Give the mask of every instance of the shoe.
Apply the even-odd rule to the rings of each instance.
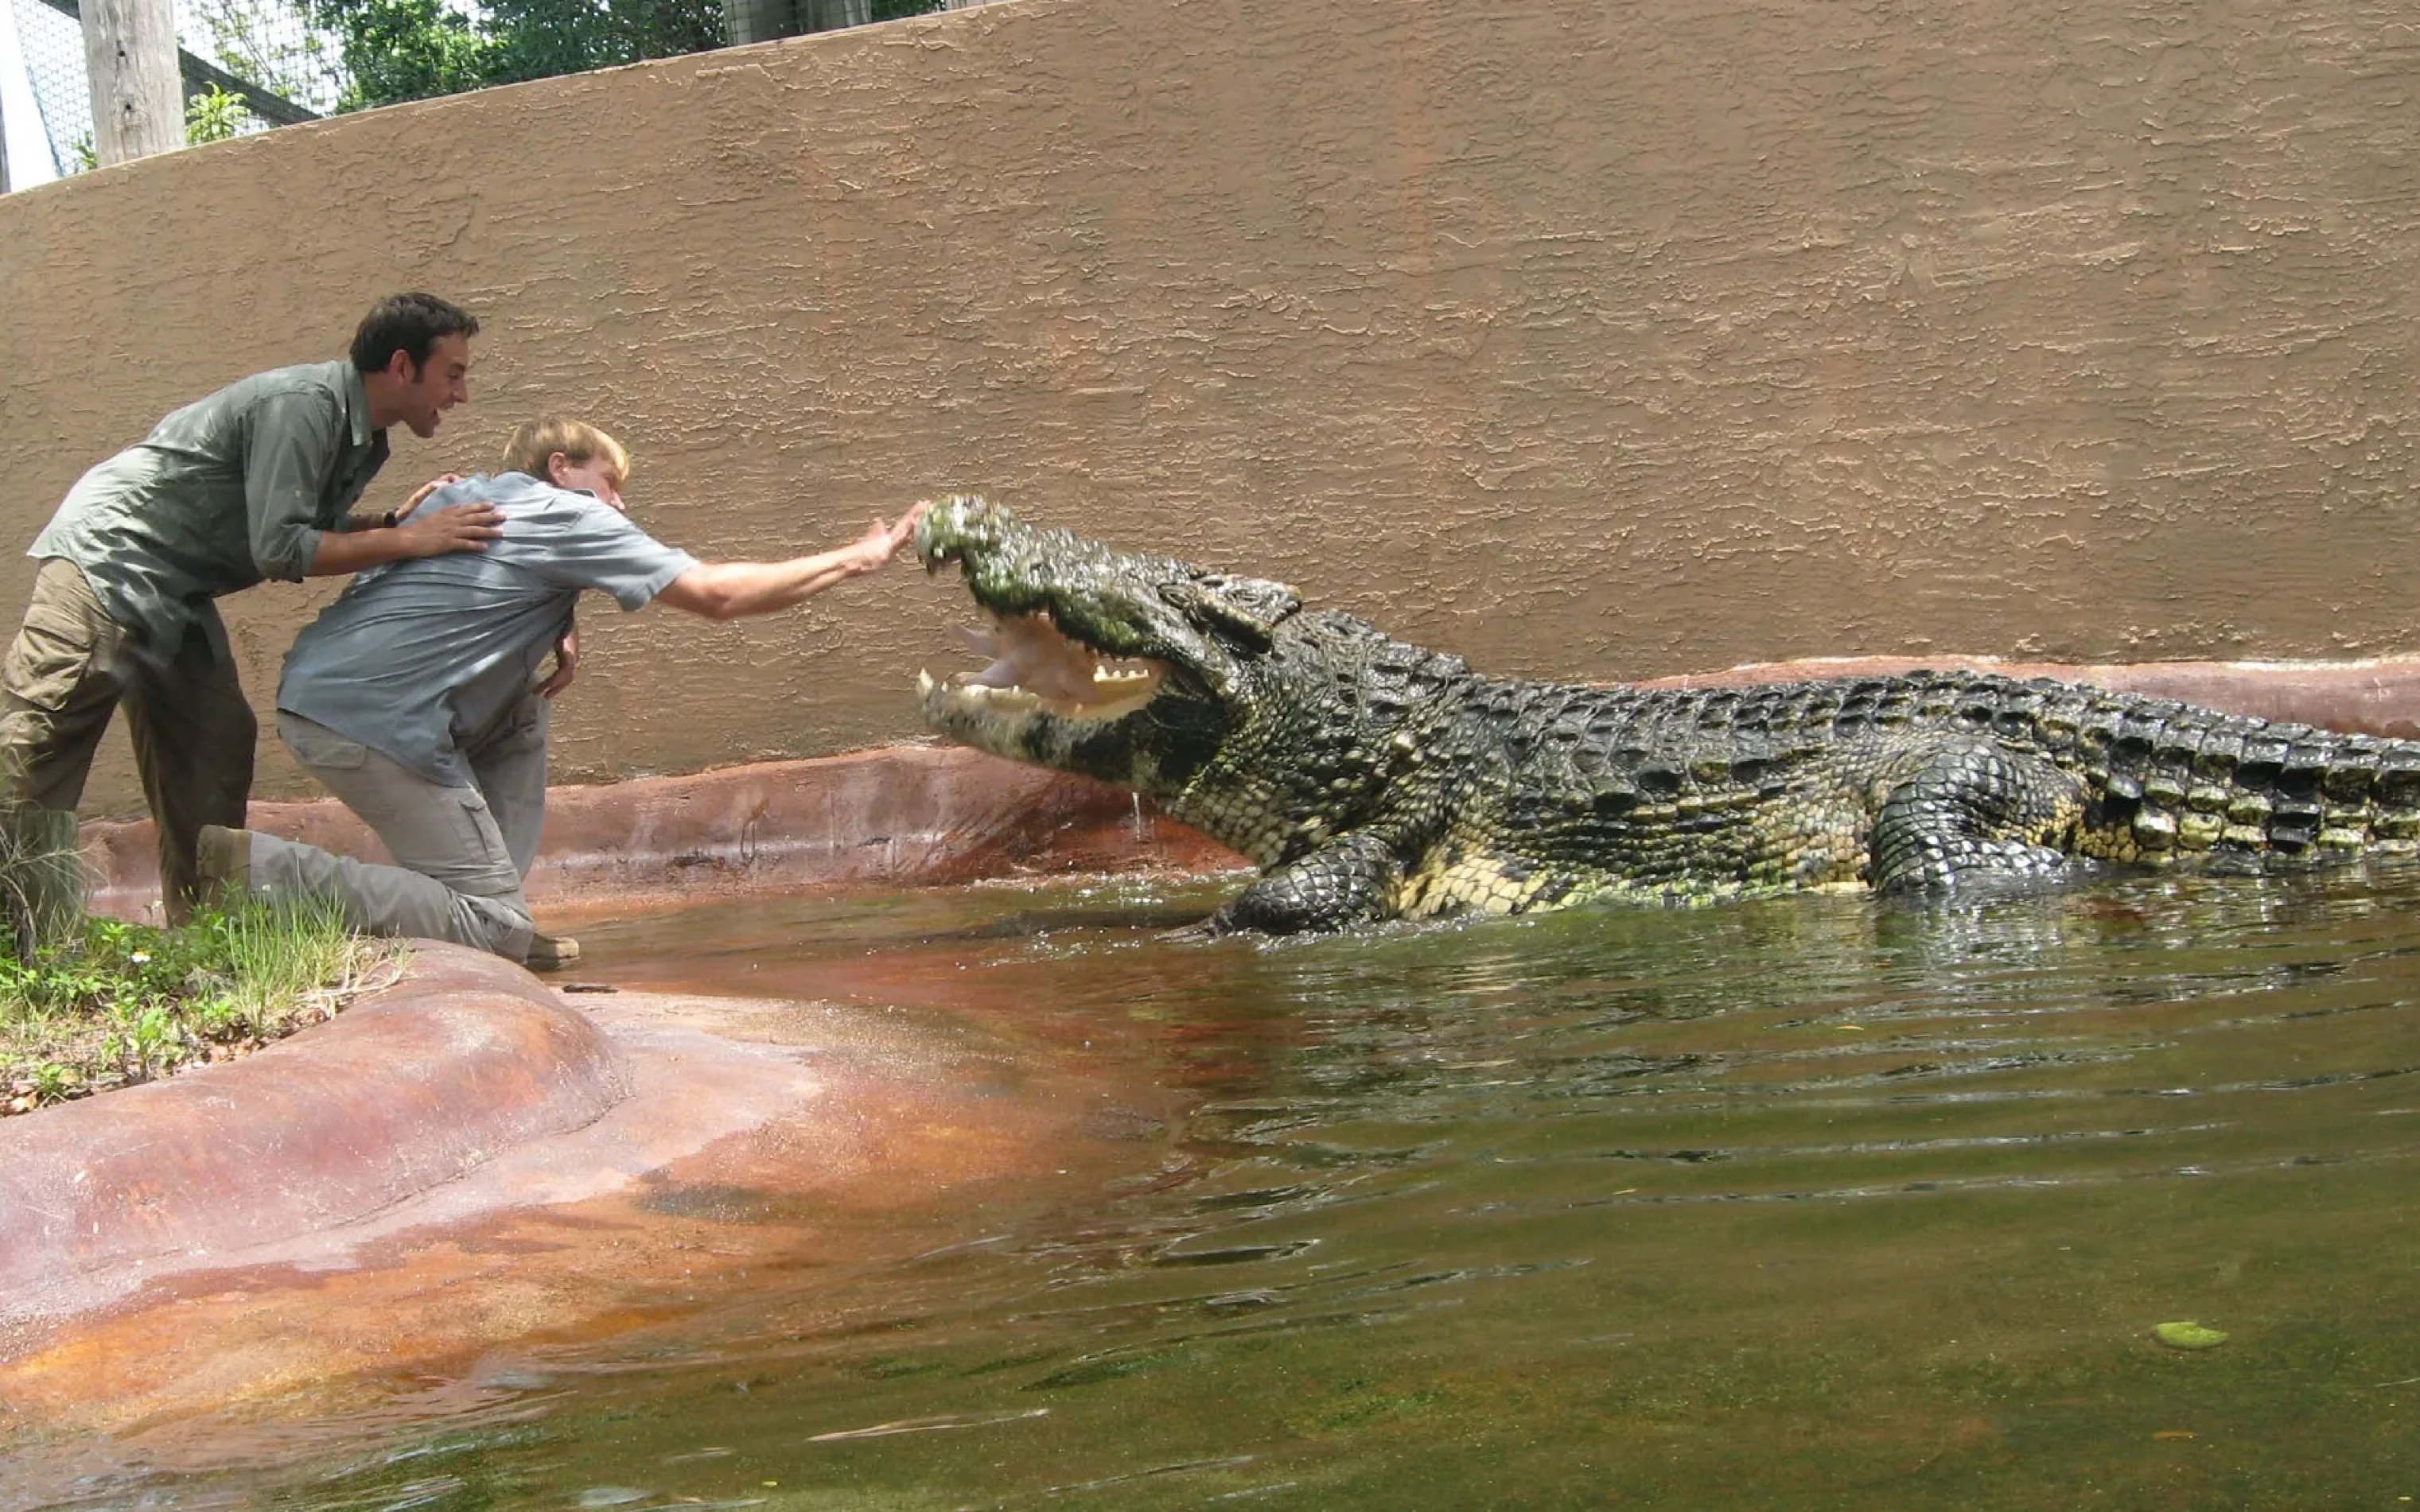
[[[250,891],[249,873],[253,834],[249,830],[205,824],[198,831],[196,850],[196,893],[201,903],[225,908],[246,897]]]
[[[523,964],[533,971],[552,972],[566,969],[577,964],[581,956],[581,949],[577,939],[533,933]]]

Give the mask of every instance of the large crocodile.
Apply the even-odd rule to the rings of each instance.
[[[1257,864],[1264,873],[1217,911],[1207,928],[1290,933],[1464,912],[1516,913],[1599,901],[1690,902],[1828,887],[1931,891],[2106,863],[2273,870],[2371,855],[2411,855],[2420,843],[2420,743],[2320,731],[2058,682],[1952,671],[1730,688],[1654,691],[1484,677],[1457,656],[1403,644],[1351,615],[1308,609],[1291,587],[1117,550],[962,495],[928,509],[916,534],[928,571],[954,562],[993,628],[974,642],[996,659],[981,672],[922,682],[923,717],[940,733],[994,754],[1125,785]]]

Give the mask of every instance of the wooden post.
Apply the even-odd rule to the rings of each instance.
[[[794,7],[785,0],[721,0],[728,41],[735,46],[771,40],[789,34],[794,27]]]
[[[871,0],[806,0],[799,7],[802,32],[817,32],[842,29],[870,23],[872,20]]]
[[[867,24],[872,21],[872,0],[722,0],[728,40],[734,46],[794,36]]]
[[[173,0],[84,0],[81,11],[98,163],[106,167],[183,146],[183,116]]]

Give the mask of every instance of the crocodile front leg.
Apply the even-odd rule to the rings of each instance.
[[[1982,740],[1960,739],[1936,748],[1886,788],[1872,828],[1869,882],[1877,891],[1942,890],[1971,882],[2054,875],[2077,865],[2070,853],[2085,807],[2085,789],[2077,778],[2042,760]]]
[[[1390,918],[1394,912],[1394,896],[1403,869],[1391,847],[1375,835],[1359,831],[1266,872],[1207,919],[1204,930],[1212,935],[1250,930],[1276,934],[1337,931]]]

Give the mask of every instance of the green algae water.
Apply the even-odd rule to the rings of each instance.
[[[1222,889],[1119,883],[782,901],[587,924],[592,978],[797,995],[874,975],[913,1007],[1128,1055],[1164,1095],[1101,1134],[1132,1148],[1116,1177],[1009,1211],[974,1210],[950,1242],[803,1286],[775,1268],[628,1335],[485,1361],[445,1412],[335,1425],[282,1458],[193,1476],[111,1475],[57,1505],[311,1509],[1259,1507],[2400,1507],[2420,1485],[2420,878],[2407,872],[2332,881],[2127,880],[1934,910],[1816,896],[1678,912],[1595,911],[1279,945],[1170,938]],[[691,1198],[733,1222],[813,1222],[723,1192]]]

